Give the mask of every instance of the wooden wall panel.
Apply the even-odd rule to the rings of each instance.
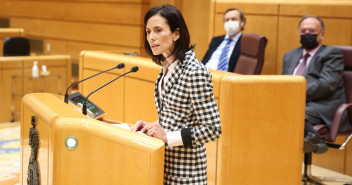
[[[211,26],[214,15],[208,13],[212,11],[214,3],[209,2],[211,1],[197,0],[193,0],[191,1],[187,1],[183,3],[181,9],[189,31],[191,39],[191,44],[196,44],[195,52],[198,60],[202,60],[208,48],[211,38],[212,38],[207,29],[203,28],[210,28],[210,24]]]
[[[18,66],[13,68],[8,68],[4,66],[5,67],[0,70],[2,70],[1,93],[2,94],[0,102],[1,102],[0,111],[0,122],[7,122],[12,121],[12,113],[11,109],[12,105],[19,105],[20,103],[20,99],[22,98],[18,98],[12,99],[12,90],[13,88],[19,91],[16,92],[20,93],[23,92],[23,81],[17,81],[17,83],[13,84],[12,83],[12,76],[17,75],[22,75],[23,71],[23,67],[22,69],[23,64],[18,63]],[[19,106],[15,106],[15,111],[17,112],[21,111]],[[15,119],[16,117],[18,121],[19,115],[15,115]],[[15,87],[12,86],[15,85]]]
[[[15,27],[19,25],[28,31],[27,37],[42,40],[44,41],[44,50],[43,54],[68,54],[72,56],[72,62],[78,62],[79,54],[82,50],[116,50],[124,52],[136,53],[144,55],[142,43],[142,36],[144,32],[143,26],[143,18],[145,13],[152,1],[146,0],[73,0],[75,1],[63,0],[46,1],[38,0],[18,0],[12,1],[8,0],[0,1],[0,16],[10,18],[10,26]]]
[[[276,64],[277,70],[277,74],[281,74],[283,57],[286,52],[300,46],[299,40],[298,25],[299,20],[300,22],[300,17],[287,17],[281,16],[283,17],[279,17],[278,33],[277,38],[277,62],[276,60],[277,66]]]
[[[44,54],[55,54],[66,53],[71,56],[73,60],[72,62],[78,62],[79,55],[81,51],[86,50],[98,50],[109,51],[119,53],[137,53],[137,55],[140,55],[140,48],[129,47],[119,46],[108,44],[100,44],[90,43],[75,41],[67,41],[59,39],[46,39],[44,42]]]
[[[320,1],[315,1],[297,0],[293,2],[288,0],[282,0],[282,3],[280,3],[280,14],[282,15],[297,16],[302,16],[310,14],[311,15],[315,15],[323,17],[332,17],[347,18],[351,18],[352,16],[351,5],[352,5],[351,1],[324,1],[318,0]]]
[[[346,155],[345,160],[346,158],[345,165],[345,174],[350,175],[348,176],[352,176],[352,142],[350,141],[347,145],[346,151]]]
[[[248,14],[258,14],[273,15],[277,15],[279,6],[278,7],[277,1],[274,0],[270,1],[269,0],[264,2],[263,1],[259,1],[254,3],[247,0],[231,0],[231,3],[222,0],[222,1],[217,0],[216,9],[216,13],[219,13],[223,15],[224,12],[229,8],[237,8],[241,10],[245,15]]]
[[[155,82],[144,81],[139,79],[130,78],[126,77],[125,80],[125,91],[126,95],[124,99],[125,113],[125,122],[133,124],[137,122],[137,121],[141,119],[148,122],[153,122],[158,120],[158,116],[155,104],[154,97],[154,92]],[[131,76],[135,76],[135,74],[131,74]],[[121,106],[123,105],[121,102]]]
[[[121,3],[87,2],[71,2],[49,1],[30,1],[30,4],[26,1],[0,1],[0,15],[8,15],[16,17],[25,17],[30,18],[49,19],[56,20],[77,21],[88,22],[103,23],[124,24],[135,25],[141,25],[141,8],[142,4],[130,3]]]
[[[20,25],[26,30],[28,30],[28,35],[30,35],[38,37],[57,38],[75,41],[80,41],[84,42],[97,43],[113,44],[121,46],[139,47],[141,37],[140,33],[140,29],[138,26],[116,25],[102,24],[82,23],[61,21],[49,20],[38,20],[17,18],[13,18],[11,22],[11,26],[15,27]],[[44,27],[41,25],[47,25]]]
[[[342,173],[344,173],[345,169],[345,161],[344,159],[346,151],[344,150],[340,150],[329,148],[329,149],[326,153],[322,154],[313,154],[313,155],[312,159],[314,164],[319,164],[319,166],[330,169],[331,170]],[[336,139],[336,143],[341,143],[346,140],[346,136],[338,136]]]
[[[105,119],[109,120],[124,121],[124,113],[123,104],[124,100],[123,98],[124,92],[122,88],[120,88],[124,86],[124,80],[117,80],[100,90],[90,96],[89,98],[92,102],[108,113],[104,117]],[[117,74],[106,73],[91,79],[89,79],[89,83],[95,84],[94,85],[88,86],[83,84],[83,90],[79,92],[84,92],[83,95],[86,96],[91,92],[103,85],[107,83],[117,77]],[[83,73],[83,79],[96,74],[102,71],[99,71],[86,69]],[[106,111],[108,110],[115,110],[113,111]]]

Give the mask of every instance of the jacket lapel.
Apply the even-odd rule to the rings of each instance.
[[[315,61],[318,56],[325,48],[325,47],[323,44],[314,55],[312,59],[310,61],[309,65],[308,65],[306,70],[305,71],[304,76],[307,76],[305,75],[314,69],[315,68],[311,66],[314,66]]]
[[[159,112],[161,104],[160,103],[161,97],[158,90],[158,85],[161,78],[163,74],[163,73],[162,69],[161,72],[160,72],[155,84],[154,95],[155,93],[155,100],[156,106],[158,110],[157,111]]]
[[[299,62],[299,61],[302,57],[303,52],[303,48],[299,48],[301,49],[297,50],[297,53],[292,56],[292,61],[294,61],[292,64],[292,66],[290,68],[289,74],[293,74],[295,69],[297,66]]]
[[[181,62],[179,61],[170,77],[166,83],[164,85],[164,90],[162,92],[161,97],[161,101],[163,101],[163,100],[170,90],[174,85],[180,77],[183,71],[184,65],[184,64],[186,61]]]

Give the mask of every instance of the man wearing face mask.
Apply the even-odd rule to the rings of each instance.
[[[242,34],[241,31],[244,30],[244,26],[246,22],[246,19],[241,11],[235,8],[231,8],[226,10],[224,14],[224,19],[223,17],[225,32],[226,30],[226,35],[218,36],[213,38],[205,55],[203,58],[202,63],[209,69],[233,72],[235,67],[236,66],[240,51],[240,46]]]
[[[308,16],[304,16],[299,23],[300,42],[303,46],[290,51],[285,54],[283,59],[282,72],[283,75],[301,75],[305,77],[307,85],[306,96],[304,143],[304,152],[324,153],[329,149],[313,126],[317,124],[326,124],[330,129],[335,111],[339,105],[345,102],[345,98],[343,82],[343,74],[344,66],[343,55],[340,49],[330,46],[322,45],[322,41],[324,38],[324,23],[320,17],[310,15]],[[340,126],[340,130],[345,130],[349,129],[350,125],[346,116]]]

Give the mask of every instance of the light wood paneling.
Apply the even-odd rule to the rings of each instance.
[[[124,103],[124,99],[122,98],[124,94],[123,87],[125,83],[122,79],[115,81],[111,84],[98,91],[88,98],[108,114],[103,117],[108,120],[115,120],[124,121],[124,111],[123,107]],[[93,91],[101,86],[102,86],[117,77],[118,75],[106,73],[94,78],[88,80],[90,81],[83,82],[83,95],[86,96]],[[85,70],[83,73],[83,78],[86,78],[101,72],[96,70]],[[85,85],[88,82],[95,85]]]
[[[4,99],[1,104],[0,122],[5,122],[12,120],[12,113],[15,113],[15,121],[19,120],[20,116],[20,103],[24,94],[36,92],[43,90],[47,92],[58,93],[64,94],[67,86],[71,83],[71,64],[70,57],[65,55],[51,55],[49,56],[29,56],[7,57],[0,57],[2,76],[2,80],[0,85],[2,90],[2,94]],[[48,79],[43,78],[33,79],[31,78],[32,72],[33,61],[38,61],[38,67],[41,72],[41,65],[46,65],[51,75],[57,75],[61,78],[59,82],[57,78],[48,77]]]
[[[350,141],[347,145],[346,150],[345,148],[346,152],[346,155],[345,160],[346,158],[345,165],[345,174],[352,176],[352,142]]]
[[[322,167],[327,168],[334,171],[342,173],[346,172],[345,171],[345,162],[344,157],[345,159],[346,150],[340,150],[329,148],[329,149],[326,153],[322,154],[313,154],[313,155],[312,159],[314,164],[317,164]],[[336,143],[342,144],[341,143],[346,140],[346,136],[338,136],[336,139]]]
[[[303,77],[263,76],[254,76],[241,75],[237,76],[228,76],[222,80],[220,90],[220,114],[223,134],[218,141],[217,184],[254,184],[262,184],[281,185],[282,183],[296,185],[301,182],[301,167],[303,156],[303,138],[305,95],[305,81]]]
[[[126,95],[124,100],[125,110],[125,122],[131,123],[135,123],[139,120],[145,120],[143,121],[153,122],[158,120],[158,115],[155,104],[154,97],[154,92],[155,82],[143,81],[139,79],[129,78],[125,78],[125,91]]]
[[[250,1],[245,0],[233,2],[233,0],[232,1],[231,3],[217,0],[216,9],[216,13],[219,14],[223,14],[229,8],[237,8],[241,10],[245,15],[256,14],[272,15],[276,15],[278,14],[279,6],[275,0],[271,1],[267,1],[263,2],[264,1],[258,1],[254,3]]]
[[[16,105],[20,105],[20,103],[21,97],[16,97],[14,100],[12,97],[12,92],[13,88],[18,91],[20,91],[18,93],[24,92],[23,91],[23,81],[18,81],[18,83],[16,84],[12,84],[12,76],[17,75],[22,75],[23,73],[23,63],[18,63],[14,64],[9,62],[5,63],[4,62],[0,62],[2,65],[0,70],[2,71],[1,84],[0,83],[1,91],[1,96],[0,117],[0,122],[7,122],[12,121],[12,106],[13,101],[14,101]],[[15,111],[17,112],[21,111],[19,106],[15,106]],[[17,120],[19,120],[19,115],[16,115]],[[15,85],[15,87],[12,86]]]
[[[23,98],[21,128],[21,184],[26,184],[27,180],[28,165],[31,149],[29,145],[29,131],[31,127],[30,121],[32,116],[36,116],[36,128],[39,138],[38,167],[40,171],[40,180],[41,184],[58,184],[62,185],[71,184],[115,184],[160,185],[163,183],[164,151],[164,143],[160,140],[120,128],[98,121],[87,118],[79,112],[73,106],[65,104],[62,96],[58,97],[48,93],[29,94]],[[73,150],[69,150],[65,145],[65,141],[68,136],[73,136],[77,138],[78,142],[77,148]]]
[[[74,62],[78,63],[79,56],[81,51],[86,50],[94,50],[109,51],[119,53],[135,53],[140,56],[140,48],[127,47],[119,46],[108,44],[100,44],[90,43],[75,41],[66,41],[59,39],[46,39],[44,42],[44,54],[55,54],[66,53],[72,57],[72,62]]]
[[[212,20],[214,19],[214,14],[209,14],[213,9],[211,1],[207,0],[193,0],[191,1],[187,1],[183,3],[181,9],[189,31],[191,39],[191,44],[196,44],[195,52],[198,60],[202,60],[208,48],[210,42],[211,36],[206,28],[209,28]]]
[[[0,2],[0,16],[9,17],[11,26],[22,25],[28,32],[27,37],[42,40],[45,42],[43,54],[67,54],[71,55],[73,61],[78,61],[79,53],[83,50],[95,49],[102,50],[118,50],[145,55],[142,44],[143,26],[143,17],[150,4],[150,0],[134,0],[130,1],[124,0],[73,0],[75,1],[62,0],[48,1],[22,0],[12,1],[6,0]]]
[[[7,37],[20,36],[24,36],[24,29],[22,28],[0,28],[0,56],[3,56],[3,48],[4,42]]]
[[[19,24],[26,30],[28,30],[27,34],[29,35],[38,37],[57,38],[69,40],[96,43],[114,44],[116,45],[123,46],[140,47],[140,29],[138,26],[116,25],[84,23],[72,22],[49,20],[39,20],[16,18],[11,19],[11,26],[16,28]],[[47,25],[44,27],[41,25]]]
[[[322,17],[330,17],[349,18],[349,20],[352,16],[351,8],[351,2],[345,1],[321,1],[323,0],[315,1],[304,1],[302,0],[298,1],[294,1],[284,0],[280,5],[280,13],[281,15],[292,16],[302,16],[310,14],[311,15],[316,15]]]
[[[8,16],[19,17],[35,18],[44,19],[61,20],[70,21],[89,22],[102,23],[125,24],[132,25],[141,25],[141,8],[142,4],[130,3],[119,3],[93,2],[73,2],[67,1],[65,2],[55,1],[0,1],[0,15],[4,15]]]
[[[325,18],[324,16],[323,18],[325,25],[325,37],[323,41],[323,44],[332,45],[352,45],[352,17],[349,19],[329,18]],[[351,7],[351,11],[352,13],[352,9]]]
[[[299,22],[301,18],[299,17],[285,17],[281,16],[283,17],[279,17],[278,33],[277,46],[278,44],[277,51],[277,62],[276,60],[277,66],[277,73],[281,75],[283,57],[286,52],[300,46],[299,39],[298,26],[298,22]]]

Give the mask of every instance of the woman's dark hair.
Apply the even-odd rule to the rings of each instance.
[[[186,24],[182,15],[179,10],[175,7],[171,5],[166,4],[160,7],[154,7],[149,10],[146,14],[144,18],[144,28],[146,29],[146,26],[148,21],[151,17],[155,15],[159,15],[163,17],[167,20],[167,24],[169,25],[171,32],[175,32],[178,28],[179,34],[180,34],[179,39],[176,40],[174,49],[173,50],[170,55],[175,55],[175,59],[180,61],[181,63],[185,58],[185,53],[189,50],[194,48],[194,46],[190,46],[190,37]],[[152,59],[156,64],[161,65],[161,64],[165,59],[165,58],[162,54],[158,55],[153,55],[152,51],[146,37],[146,31],[144,33],[145,42],[144,43],[146,52],[152,57]]]

